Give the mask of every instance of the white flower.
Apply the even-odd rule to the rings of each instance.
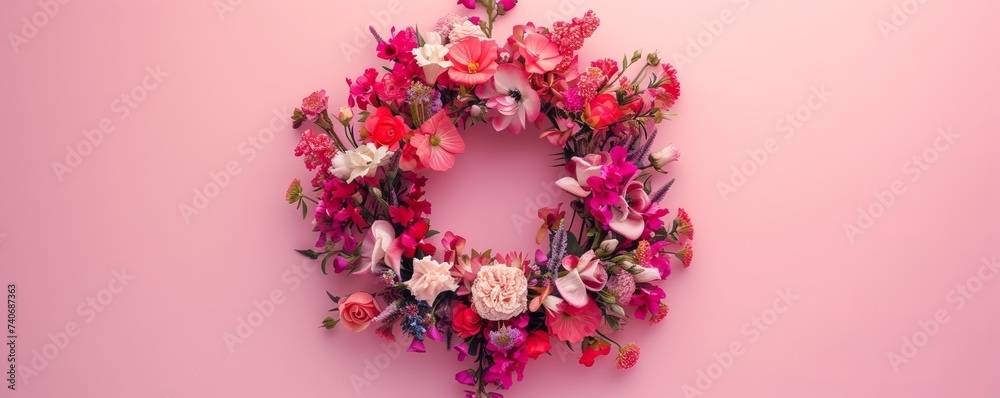
[[[386,256],[390,244],[395,238],[395,232],[390,222],[383,220],[376,220],[371,225],[361,245],[361,253],[362,261],[361,268],[354,273],[360,273],[371,270],[371,272],[377,272],[377,266]],[[398,276],[398,269],[394,269],[394,270]]]
[[[655,170],[663,172],[662,168],[668,164],[679,159],[680,154],[678,148],[671,144],[669,144],[658,152],[652,153],[648,157]]]
[[[435,31],[427,32],[421,34],[425,44],[430,45],[443,45],[443,39],[441,36],[441,34]]]
[[[329,171],[339,178],[343,179],[349,183],[360,176],[373,177],[378,167],[384,165],[390,158],[392,154],[385,146],[378,148],[372,143],[367,143],[355,149],[337,153],[332,160],[332,165]]]
[[[418,65],[423,68],[426,80],[429,84],[433,84],[437,79],[439,75],[446,71],[449,67],[454,66],[452,62],[445,59],[449,50],[446,46],[439,44],[428,44],[421,47],[413,49],[412,52]]]
[[[493,321],[506,320],[525,312],[527,308],[527,280],[522,270],[502,264],[481,267],[470,290],[473,307],[482,318]]]
[[[629,261],[624,261],[621,265],[621,267],[632,275],[636,283],[642,283],[656,281],[661,279],[659,269],[640,266]]]
[[[430,256],[427,256],[422,259],[413,259],[413,266],[414,269],[412,278],[404,283],[408,288],[416,299],[432,303],[439,294],[445,291],[454,291],[458,288],[458,284],[451,275],[452,264],[447,262],[438,263],[437,261],[432,260]]]
[[[461,22],[457,22],[452,26],[452,30],[449,34],[449,43],[456,43],[467,37],[473,36],[482,39],[487,39],[487,37],[479,25],[474,24],[466,19]]]

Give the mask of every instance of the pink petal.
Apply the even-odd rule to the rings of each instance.
[[[584,190],[577,180],[571,177],[563,177],[556,181],[556,185],[566,191],[576,196],[580,197],[584,197],[589,196],[591,192]]]
[[[575,307],[582,307],[586,305],[590,299],[583,281],[579,273],[575,270],[568,272],[565,276],[556,279],[555,284],[561,296],[566,302]]]

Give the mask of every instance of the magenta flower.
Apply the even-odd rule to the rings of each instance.
[[[500,131],[508,128],[516,135],[530,123],[535,121],[540,113],[541,102],[537,93],[531,86],[526,71],[513,64],[504,64],[498,67],[496,74],[489,83],[477,87],[475,95],[487,100],[487,107],[491,109],[486,118],[492,117],[492,123],[495,130]]]
[[[458,0],[457,5],[462,5],[469,9],[475,9],[476,5],[476,1],[474,0]]]
[[[367,109],[367,106],[374,101],[374,93],[373,89],[379,72],[374,68],[367,68],[364,73],[353,81],[350,78],[346,79],[350,93],[348,97],[348,105],[352,107],[356,106],[362,110]]]
[[[509,11],[513,9],[516,5],[517,4],[517,0],[498,0],[497,3],[503,7],[504,11]]]

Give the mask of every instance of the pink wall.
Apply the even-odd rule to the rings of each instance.
[[[587,0],[522,1],[499,30],[529,19],[544,24],[595,9],[604,24],[585,47],[585,60],[656,48],[679,68],[684,94],[660,144],[673,143],[683,151],[668,205],[689,210],[698,232],[694,267],[675,273],[665,285],[672,311],[657,328],[637,322],[619,337],[643,347],[638,367],[622,373],[606,359],[593,368],[580,367],[572,354],[561,353],[530,364],[527,377],[508,396],[616,391],[616,396],[995,396],[1000,393],[997,303],[1000,298],[1000,238],[998,132],[1000,57],[996,44],[1000,7],[996,1],[846,1],[744,0],[611,2]],[[351,292],[365,282],[324,276],[290,249],[308,246],[315,238],[282,198],[289,179],[310,177],[291,153],[296,142],[285,117],[305,94],[324,87],[337,107],[346,99],[345,79],[376,61],[364,31],[369,23],[430,26],[441,13],[462,11],[451,2],[375,0],[350,6],[334,1],[243,1],[219,14],[214,6],[228,0],[161,2],[20,0],[3,2],[0,27],[9,41],[0,51],[3,84],[0,144],[0,284],[17,283],[17,350],[20,367],[32,370],[18,379],[19,396],[44,397],[391,396],[457,396],[461,388],[451,378],[462,367],[438,346],[398,358],[373,335],[317,329],[328,308],[324,291]],[[475,247],[533,251],[531,228],[517,222],[529,203],[547,203],[545,154],[552,149],[527,133],[516,138],[476,129],[465,135],[469,146],[453,172],[431,175],[435,228],[459,230]],[[224,186],[186,218],[178,208],[215,179]],[[248,319],[256,325],[244,342],[228,347],[224,339]],[[77,160],[66,146],[87,153]]]

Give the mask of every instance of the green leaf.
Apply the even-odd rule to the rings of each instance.
[[[429,230],[425,236],[425,238],[427,238],[431,237],[440,233],[439,231],[433,230]]]
[[[328,292],[326,292],[328,296],[334,303],[338,303],[339,304],[340,297],[332,295],[332,294],[327,291]]]
[[[642,58],[642,50],[640,49],[641,50],[636,50],[633,54],[631,59],[631,63],[635,63],[636,62]]]
[[[417,37],[418,41],[418,47],[423,47],[426,43],[419,30],[419,26],[415,26],[415,33]]]
[[[323,327],[329,330],[333,329],[339,322],[339,320],[336,320],[329,316],[324,319],[321,327]]]
[[[326,268],[327,263],[331,256],[335,254],[334,252],[330,252],[325,255],[321,263],[321,271],[322,271],[324,275],[328,275]]]
[[[300,202],[302,205],[302,211],[303,219],[306,219],[308,215],[308,206],[305,202],[300,200]]]
[[[296,249],[295,251],[309,258],[314,260],[318,258],[322,253],[318,253],[310,249]]]

